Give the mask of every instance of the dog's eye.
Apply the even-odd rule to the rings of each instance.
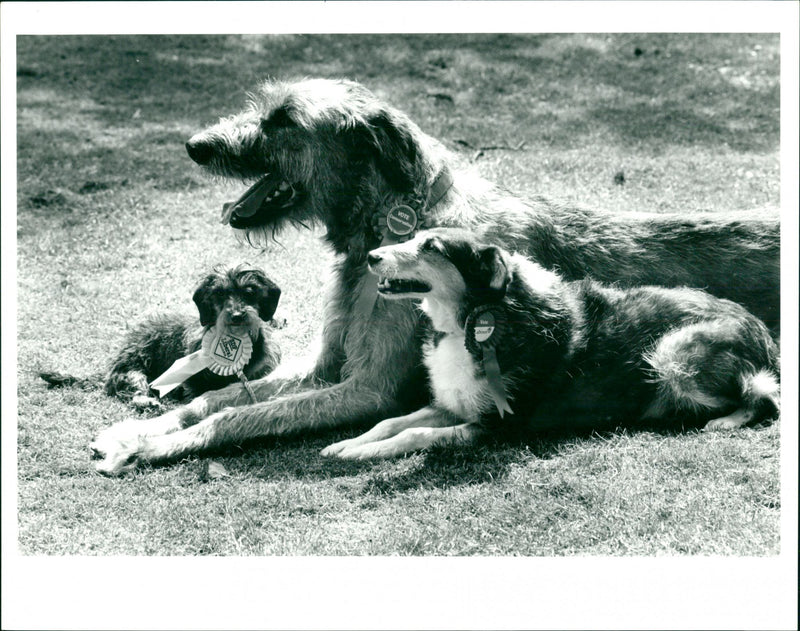
[[[423,242],[421,249],[424,251],[443,253],[444,251],[444,246],[440,239],[434,237],[430,237]]]

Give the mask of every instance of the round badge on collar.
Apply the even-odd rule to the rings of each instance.
[[[465,323],[467,348],[476,353],[483,348],[497,346],[504,333],[506,318],[504,308],[498,304],[479,306],[471,311],[467,317]]]
[[[202,340],[202,349],[209,362],[208,368],[216,374],[225,376],[235,374],[244,368],[251,357],[253,349],[252,341],[249,335],[238,336],[226,331],[216,331],[213,326],[205,334]]]
[[[474,335],[475,341],[480,343],[488,341],[491,337],[496,329],[496,319],[491,311],[486,311],[475,317],[474,328]]]
[[[404,205],[400,205],[389,210],[386,215],[386,222],[388,230],[396,237],[401,237],[410,235],[416,230],[418,218],[416,213],[411,207]]]
[[[469,352],[481,361],[490,393],[494,401],[499,414],[503,418],[505,413],[513,414],[505,389],[497,355],[497,347],[505,332],[507,321],[504,307],[500,304],[481,305],[472,310],[466,318],[465,327],[465,344]]]

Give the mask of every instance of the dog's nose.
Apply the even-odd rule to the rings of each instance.
[[[192,160],[201,165],[205,165],[209,163],[213,156],[213,149],[210,143],[200,138],[193,137],[185,144],[187,152]]]
[[[370,266],[373,266],[377,264],[382,260],[381,256],[374,253],[375,252],[370,252],[367,257],[367,261]]]
[[[230,314],[229,319],[230,323],[234,325],[244,324],[246,318],[246,314],[242,311],[238,311]]]

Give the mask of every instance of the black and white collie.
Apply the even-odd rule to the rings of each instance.
[[[471,233],[454,229],[421,231],[413,240],[372,250],[367,259],[371,271],[380,277],[379,294],[387,299],[421,299],[420,308],[427,314],[434,328],[423,350],[434,403],[409,415],[385,420],[363,435],[328,446],[322,454],[357,459],[394,456],[440,444],[468,444],[487,432],[503,426],[524,430],[564,428],[599,428],[645,420],[704,423],[706,429],[731,429],[777,415],[779,404],[779,351],[765,325],[739,305],[698,290],[651,287],[620,289],[588,280],[568,282],[526,258],[477,241]]]

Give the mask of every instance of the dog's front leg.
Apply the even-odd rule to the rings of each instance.
[[[125,437],[115,445],[110,442],[106,444],[105,458],[96,465],[98,471],[112,476],[123,473],[140,463],[170,460],[211,449],[240,444],[250,439],[270,436],[287,435],[350,424],[367,418],[385,416],[390,412],[395,403],[375,389],[353,379],[332,386],[278,397],[266,402],[235,408],[230,408],[216,413],[185,429],[162,435]]]
[[[127,419],[102,430],[90,446],[94,458],[104,458],[120,440],[132,445],[139,436],[155,436],[175,432],[197,423],[212,414],[229,407],[249,406],[253,403],[246,389],[238,382],[217,390],[210,391],[198,396],[187,404],[150,419]],[[251,385],[257,401],[266,401],[279,394],[299,391],[323,384],[338,376],[341,363],[341,353],[337,353],[335,345],[321,341],[312,345],[305,356],[285,361],[271,373],[262,379],[252,381]]]
[[[387,419],[379,423],[368,431],[356,437],[332,444],[322,450],[321,455],[326,456],[335,456],[340,454],[344,451],[358,446],[383,440],[394,436],[407,429],[414,427],[441,427],[455,425],[464,421],[442,410],[430,406],[426,407],[405,416]]]
[[[426,449],[437,445],[442,446],[471,445],[484,431],[478,426],[470,423],[463,423],[455,426],[437,427],[426,426],[408,428],[390,438],[346,448],[336,455],[342,459],[361,460],[373,458],[391,458]]]
[[[177,431],[207,416],[208,412],[208,398],[209,393],[205,393],[184,406],[169,411],[159,416],[147,419],[126,419],[102,430],[89,445],[93,458],[103,458],[111,451],[115,450],[121,442],[132,444],[140,437],[162,435]],[[239,384],[226,387],[219,391],[214,391],[214,394],[221,393],[226,390],[231,390],[227,395],[228,400],[235,400],[238,395],[237,389],[244,390],[243,385]]]

